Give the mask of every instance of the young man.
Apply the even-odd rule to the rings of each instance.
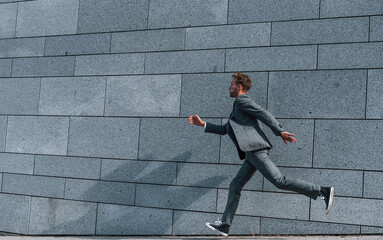
[[[230,184],[228,198],[225,210],[221,220],[214,223],[206,223],[207,227],[218,232],[224,236],[228,236],[229,230],[238,205],[242,189],[257,169],[267,179],[278,188],[298,192],[316,200],[318,196],[322,198],[326,206],[327,214],[331,211],[334,195],[334,187],[322,187],[318,185],[304,181],[289,178],[282,175],[278,168],[269,158],[268,151],[273,147],[262,130],[259,121],[263,122],[267,126],[273,131],[276,136],[280,136],[285,143],[290,142],[296,142],[295,135],[285,131],[282,127],[270,113],[255,103],[247,94],[251,87],[251,80],[246,74],[240,73],[235,73],[229,89],[230,97],[237,98],[234,102],[233,110],[230,115],[228,122],[222,126],[203,121],[196,113],[188,118],[189,123],[199,126],[203,126],[206,132],[223,135],[228,134],[237,148],[240,159],[245,159],[239,171]]]

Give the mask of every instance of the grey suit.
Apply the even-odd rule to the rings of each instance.
[[[256,170],[260,171],[262,175],[277,187],[283,189],[294,191],[305,195],[315,200],[319,193],[320,189],[319,185],[314,184],[300,180],[291,179],[283,176],[276,165],[269,159],[268,152],[272,146],[263,131],[259,121],[261,121],[267,126],[278,136],[284,130],[282,127],[270,113],[258,105],[246,94],[243,94],[238,96],[233,105],[233,110],[227,123],[222,126],[209,123],[206,123],[206,132],[214,133],[222,135],[228,134],[236,146],[240,159],[246,159],[243,163],[239,171],[236,176],[232,181],[229,188],[229,194],[227,204],[221,221],[230,224],[237,208],[242,188],[249,181]]]

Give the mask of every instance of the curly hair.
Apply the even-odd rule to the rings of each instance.
[[[236,80],[236,84],[238,84],[242,85],[242,90],[245,92],[249,91],[251,87],[252,84],[250,79],[249,76],[240,72],[238,72],[232,75],[232,77]]]

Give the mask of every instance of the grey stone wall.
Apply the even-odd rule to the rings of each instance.
[[[241,164],[229,137],[202,133],[202,128],[189,125],[185,118],[195,112],[209,122],[220,124],[226,121],[234,101],[227,96],[232,73],[242,71],[249,74],[255,85],[248,95],[275,115],[287,130],[297,135],[298,143],[285,145],[267,129],[267,133],[274,146],[270,156],[286,175],[336,187],[334,211],[326,217],[322,203],[294,193],[278,190],[257,172],[244,190],[238,211],[233,223],[231,234],[359,234],[383,232],[383,139],[383,0],[377,0],[124,0],[0,0],[0,232],[46,235],[197,235],[213,234],[203,224],[219,217],[223,212],[229,184]]]

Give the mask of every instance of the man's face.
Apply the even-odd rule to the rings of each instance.
[[[237,97],[239,93],[239,89],[237,84],[236,83],[235,79],[233,77],[230,88],[229,89],[230,97]]]

